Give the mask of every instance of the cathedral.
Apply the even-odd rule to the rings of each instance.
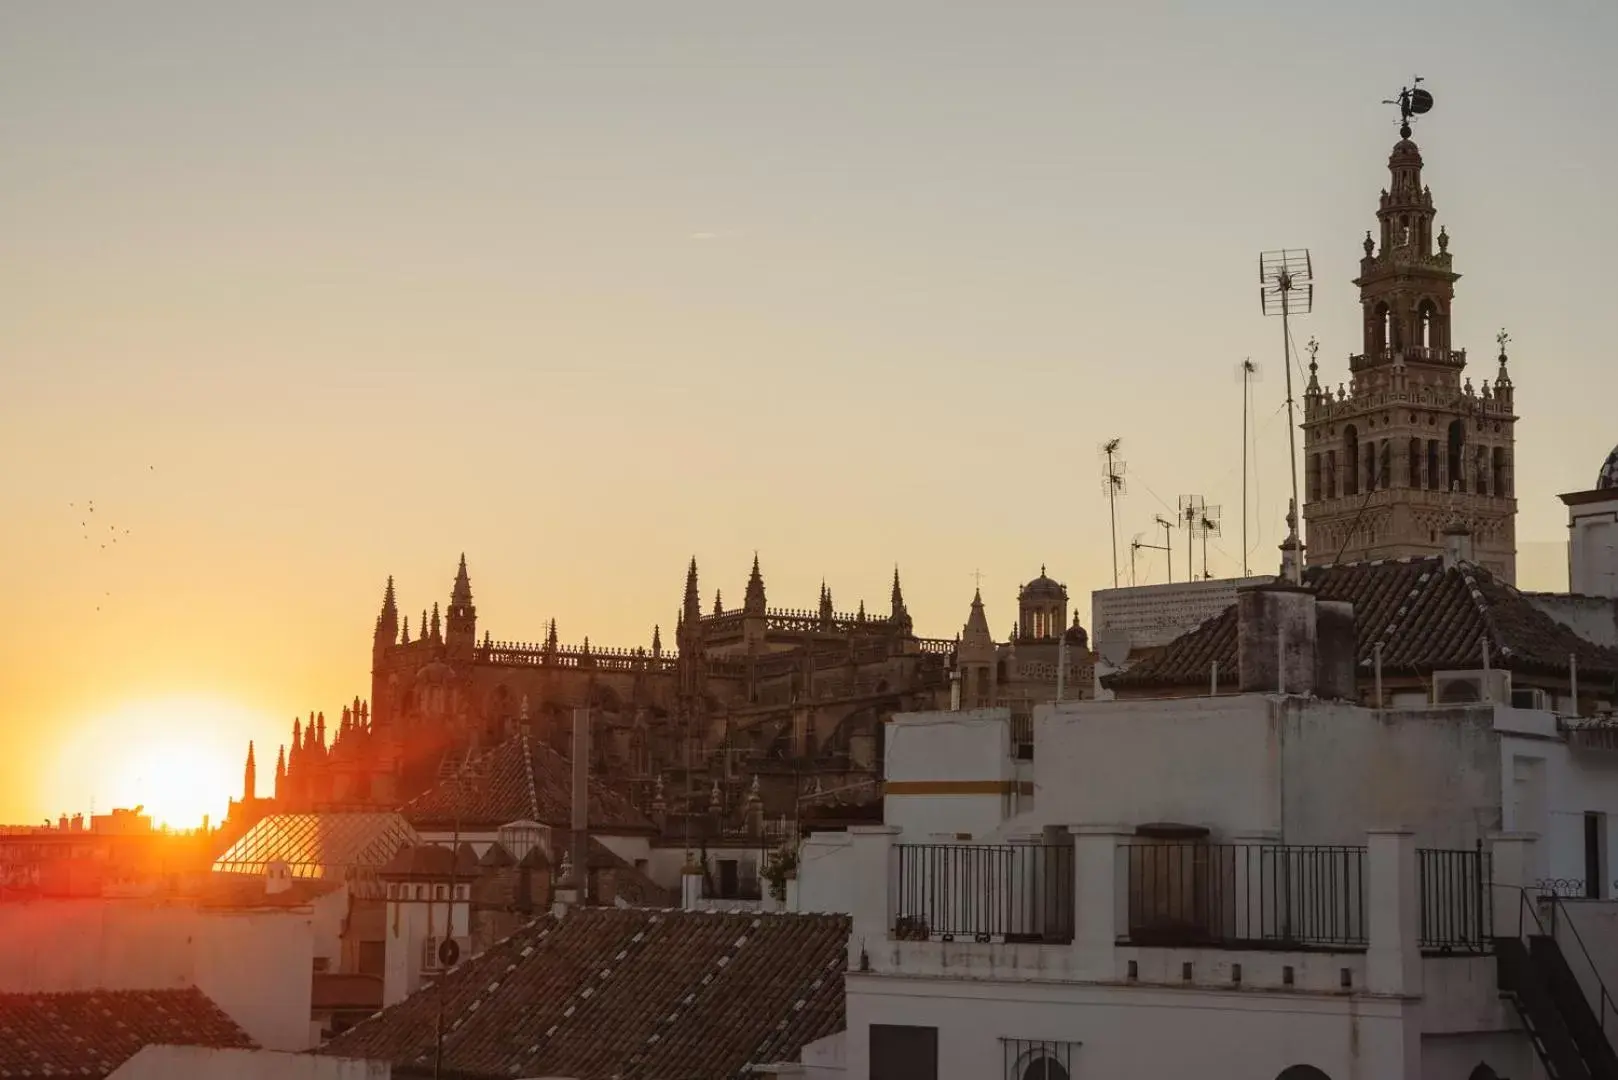
[[[1349,386],[1323,387],[1312,355],[1304,401],[1306,551],[1309,566],[1440,554],[1444,549],[1443,529],[1458,518],[1471,530],[1478,562],[1506,583],[1515,582],[1514,390],[1507,363],[1506,334],[1499,334],[1498,372],[1475,388],[1466,371],[1466,349],[1455,347],[1451,332],[1456,273],[1446,229],[1434,230],[1434,200],[1422,177],[1423,157],[1410,136],[1408,117],[1389,158],[1390,186],[1381,192],[1375,234],[1368,230],[1357,279],[1363,315],[1363,350],[1349,358]]]
[[[756,789],[771,819],[800,820],[804,807],[830,803],[872,806],[880,797],[884,722],[896,712],[996,705],[1009,707],[1027,733],[1034,703],[1093,694],[1094,667],[1086,633],[1063,585],[1042,573],[1018,590],[1018,619],[1003,642],[990,633],[981,594],[975,595],[961,633],[948,639],[916,635],[896,567],[886,612],[838,611],[824,583],[815,609],[772,608],[756,555],[738,607],[727,608],[719,590],[707,608],[701,603],[696,560],[689,564],[670,649],[655,625],[648,645],[627,648],[563,644],[553,620],[537,642],[479,638],[469,570],[462,556],[445,606],[422,611],[414,635],[389,578],[373,630],[370,696],[354,699],[330,725],[321,712],[293,722],[291,742],[277,756],[273,798],[256,798],[253,748],[249,752],[243,802],[231,804],[233,825],[269,812],[397,807],[427,789],[456,764],[523,731],[571,756],[573,711],[589,709],[591,769],[645,811],[656,801],[675,818],[718,810],[721,818],[738,815]]]

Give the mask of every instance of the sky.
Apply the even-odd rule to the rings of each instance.
[[[689,558],[698,558],[705,606],[718,588],[737,602],[757,550],[772,606],[813,607],[823,577],[840,607],[883,606],[896,563],[920,634],[950,637],[964,620],[977,572],[995,632],[1010,631],[1016,586],[1048,565],[1089,617],[1088,592],[1112,584],[1111,533],[1097,446],[1119,437],[1130,486],[1118,507],[1119,573],[1129,581],[1129,541],[1189,493],[1223,508],[1207,567],[1218,576],[1242,569],[1242,359],[1259,364],[1247,561],[1273,572],[1287,489],[1282,328],[1259,310],[1257,252],[1285,246],[1312,250],[1317,302],[1293,336],[1319,338],[1322,378],[1343,382],[1360,330],[1353,278],[1398,124],[1388,99],[1419,73],[1437,101],[1414,133],[1459,272],[1453,337],[1491,377],[1495,332],[1508,327],[1518,407],[1519,584],[1566,588],[1564,491],[1588,489],[1618,434],[1607,301],[1614,275],[1618,5],[1422,4],[731,3],[37,3],[0,2],[0,565],[0,823],[141,803],[181,825],[239,791],[246,742],[256,739],[263,791],[293,717],[368,693],[370,632],[389,573],[408,614],[447,600],[459,554],[467,555],[482,634],[537,641],[552,616],[564,641],[635,647],[674,622]],[[1140,551],[1137,581],[1164,581],[1162,557]]]

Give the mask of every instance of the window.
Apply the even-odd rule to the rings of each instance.
[[[1502,447],[1495,447],[1492,452],[1492,479],[1491,490],[1494,495],[1503,497],[1508,495],[1506,453]]]
[[[1440,490],[1441,485],[1439,448],[1437,440],[1428,440],[1427,447],[1427,482],[1426,486],[1428,490]]]
[[[1277,1076],[1276,1080],[1331,1080],[1328,1074],[1317,1068],[1309,1065],[1294,1065],[1285,1069]]]
[[[936,1027],[872,1024],[869,1028],[869,1080],[938,1080],[938,1032]]]
[[[1306,500],[1312,502],[1321,499],[1321,460],[1319,452],[1309,455],[1306,485]]]
[[[1359,460],[1359,443],[1356,425],[1350,424],[1345,427],[1344,434],[1345,443],[1343,484],[1341,493],[1346,496],[1358,495],[1359,491],[1357,471]]]
[[[433,887],[433,899],[441,901],[447,899],[447,886],[444,884],[435,884]]]
[[[1079,1044],[1070,1042],[1002,1038],[1002,1043],[1005,1065],[1004,1074],[1005,1080],[1071,1080],[1073,1052]]]
[[[1377,489],[1377,457],[1376,442],[1368,440],[1365,444],[1364,458],[1365,462],[1365,492],[1370,493]]]
[[[1603,867],[1607,832],[1605,814],[1598,812],[1586,812],[1583,817],[1584,831],[1584,896],[1588,899],[1601,899],[1602,885],[1605,879]]]
[[[1418,438],[1411,438],[1409,442],[1408,455],[1408,485],[1411,490],[1420,490],[1423,486],[1422,477],[1423,450],[1422,440]]]
[[[1447,480],[1451,491],[1466,491],[1466,486],[1463,473],[1464,466],[1463,455],[1464,450],[1465,422],[1457,418],[1448,425],[1448,467]]]

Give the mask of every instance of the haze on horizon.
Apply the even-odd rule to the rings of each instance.
[[[634,647],[672,626],[688,558],[698,557],[704,598],[737,597],[757,549],[773,606],[811,607],[823,576],[841,607],[883,602],[895,562],[920,634],[952,635],[964,620],[977,569],[996,634],[1009,631],[1016,585],[1048,564],[1089,620],[1088,593],[1113,579],[1096,445],[1120,436],[1131,482],[1118,525],[1121,546],[1192,491],[1223,507],[1227,531],[1209,553],[1215,575],[1240,570],[1241,359],[1261,364],[1251,566],[1273,569],[1287,488],[1280,327],[1258,310],[1257,251],[1308,245],[1316,265],[1316,310],[1294,332],[1321,341],[1322,379],[1343,381],[1361,321],[1351,281],[1396,134],[1396,111],[1380,103],[1420,73],[1438,102],[1414,133],[1460,273],[1454,334],[1485,378],[1497,329],[1509,327],[1518,401],[1519,584],[1565,588],[1563,491],[1587,488],[1618,433],[1606,306],[1618,220],[1611,208],[1618,7],[1469,4],[1464,17],[1385,1],[1331,9],[1232,4],[986,5],[904,2],[788,9],[735,2],[586,5],[283,4],[248,12],[201,3],[0,5],[0,230],[0,454],[0,586],[10,608],[0,632],[0,823],[143,802],[187,824],[238,790],[244,742],[255,737],[265,790],[292,717],[367,693],[371,626],[390,572],[407,614],[446,600],[459,553],[467,552],[482,632],[534,640],[553,616],[565,640]],[[1140,562],[1142,580],[1163,581],[1162,559]]]

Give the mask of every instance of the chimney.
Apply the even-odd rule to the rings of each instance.
[[[266,876],[265,889],[266,895],[275,895],[287,892],[291,889],[291,878],[290,869],[287,863],[281,860],[271,860],[266,867]]]
[[[1316,595],[1306,588],[1277,582],[1237,591],[1239,688],[1242,693],[1282,693],[1307,696],[1314,693],[1317,620]]]
[[[1462,521],[1457,518],[1442,530],[1444,549],[1444,568],[1452,569],[1462,562],[1473,563],[1474,559],[1473,537],[1470,528]]]
[[[571,860],[580,889],[580,900],[587,899],[588,876],[587,872],[588,830],[588,788],[590,745],[590,710],[586,709],[574,709],[573,715],[572,810]]]
[[[694,853],[688,851],[681,875],[681,905],[683,910],[696,910],[700,907],[703,896],[703,871]]]
[[[1322,699],[1350,701],[1357,700],[1357,642],[1353,604],[1345,601],[1316,600],[1315,694]]]
[[[562,918],[572,906],[579,903],[581,892],[578,883],[583,875],[576,872],[568,854],[564,854],[554,893],[552,912],[557,918]]]

